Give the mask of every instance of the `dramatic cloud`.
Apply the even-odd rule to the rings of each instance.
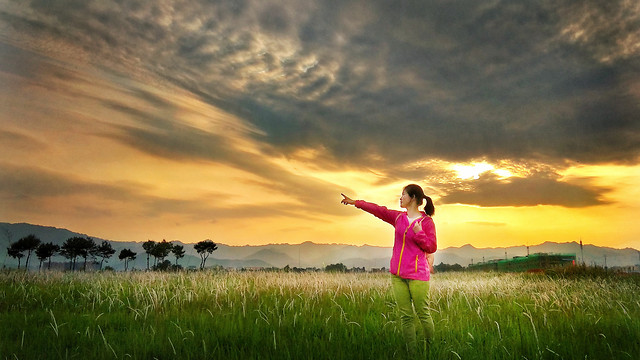
[[[472,158],[520,158],[590,162],[637,161],[640,99],[631,87],[640,80],[638,71],[640,10],[630,2],[612,2],[602,7],[599,2],[495,2],[491,4],[405,1],[337,2],[288,1],[179,2],[173,1],[147,2],[61,1],[32,1],[30,9],[4,13],[5,20],[16,30],[57,37],[101,58],[105,64],[138,69],[186,88],[216,106],[235,113],[264,132],[258,139],[269,142],[285,154],[300,146],[324,147],[330,155],[350,163],[386,166],[415,153],[457,161]],[[372,164],[371,151],[384,156]],[[410,146],[388,146],[403,143]]]
[[[522,206],[555,205],[569,207],[586,207],[607,204],[602,196],[612,189],[558,181],[559,176],[553,174],[537,173],[525,178],[513,177],[501,180],[495,174],[485,173],[475,180],[462,182],[459,187],[451,190],[440,201],[444,203],[456,203],[477,205],[486,207],[501,206]]]

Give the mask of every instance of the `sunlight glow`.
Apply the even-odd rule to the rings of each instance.
[[[465,180],[468,179],[479,179],[480,175],[486,172],[491,172],[497,175],[502,178],[507,178],[513,176],[511,172],[505,169],[498,169],[494,166],[485,161],[481,162],[475,162],[468,164],[455,164],[449,167],[457,173],[458,178]]]

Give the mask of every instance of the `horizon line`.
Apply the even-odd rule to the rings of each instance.
[[[351,246],[358,247],[362,247],[366,246],[380,248],[387,248],[391,249],[394,246],[384,246],[365,244],[358,245],[354,244],[336,243],[319,243],[308,240],[300,243],[273,243],[254,245],[249,244],[239,245],[232,245],[222,242],[215,242],[216,244],[231,247],[253,247],[277,245],[288,245],[292,246],[301,245],[307,243],[318,245]],[[470,247],[481,250],[484,249],[503,249],[523,247],[533,247],[542,245],[548,243],[556,244],[560,245],[565,244],[572,244],[574,243],[580,245],[577,240],[564,242],[545,241],[532,245],[515,245],[504,247],[477,247],[469,243],[459,246],[450,246],[437,250],[458,249],[465,247]],[[65,228],[55,227],[57,226],[35,224],[24,222],[17,222],[13,223],[9,222],[0,222],[1,223],[12,225],[23,225],[37,226],[56,229],[60,230],[64,230],[89,237],[119,243],[143,243],[146,241],[127,241],[104,239],[96,236],[92,236],[78,232]],[[618,248],[607,246],[601,246],[589,243],[584,243],[581,245],[590,245],[595,247],[621,250],[632,249],[630,250],[640,251],[640,250],[632,247]],[[170,242],[178,242],[191,245],[198,243],[196,242],[185,242],[181,240],[166,240]]]

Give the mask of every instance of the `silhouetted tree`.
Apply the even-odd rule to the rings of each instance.
[[[137,259],[136,258],[136,253],[132,251],[129,249],[123,249],[119,254],[119,258],[120,260],[124,260],[125,266],[125,271],[127,271],[129,261]]]
[[[167,271],[174,270],[174,267],[169,260],[163,260],[153,267],[153,270],[162,271]]]
[[[70,260],[70,266],[71,270],[75,270],[75,264],[76,260],[79,255],[79,247],[78,243],[84,238],[78,237],[73,237],[66,240],[61,247],[60,254],[65,258]]]
[[[217,250],[217,246],[212,240],[208,239],[207,240],[201,241],[194,245],[194,248],[201,257],[200,269],[204,269],[206,261],[209,256],[213,251]]]
[[[9,256],[13,258],[18,260],[18,269],[20,268],[21,262],[21,258],[25,256],[23,254],[21,249],[15,244],[17,243],[13,243],[7,248],[7,252]]]
[[[150,261],[150,256],[154,250],[155,246],[156,246],[156,242],[152,240],[148,240],[142,244],[142,246],[145,251],[147,255],[147,270],[151,269],[150,268],[149,259]]]
[[[86,267],[87,259],[90,256],[94,258],[95,259],[95,250],[97,246],[95,242],[92,238],[88,237],[86,237],[85,239],[84,237],[83,247],[81,256],[82,256],[84,260],[83,265],[83,271],[86,271]]]
[[[345,272],[347,271],[347,267],[343,264],[342,263],[339,263],[335,264],[328,265],[325,267],[325,271],[332,272]]]
[[[452,265],[441,262],[440,264],[434,266],[434,267],[435,272],[439,272],[458,271],[463,271],[464,269],[461,265],[457,264],[458,263]]]
[[[184,246],[176,244],[175,246],[174,244],[171,250],[171,251],[175,257],[175,264],[177,267],[178,263],[178,259],[183,258],[185,254]]]
[[[39,270],[40,270],[43,262],[48,259],[48,269],[50,269],[51,262],[51,258],[54,254],[60,250],[60,246],[57,245],[50,242],[46,243],[40,244],[36,250],[36,255],[40,261]]]
[[[158,262],[158,261],[163,262],[165,258],[169,255],[173,246],[170,242],[168,242],[164,239],[163,238],[162,242],[156,243],[151,253],[152,256],[154,256],[155,260],[154,266],[157,266]]]
[[[32,252],[36,250],[36,248],[41,244],[41,240],[33,234],[31,234],[19,239],[16,243],[16,247],[21,251],[27,251],[27,256],[25,264],[25,268],[28,269],[29,262]]]
[[[90,238],[77,237],[73,237],[66,240],[61,247],[60,254],[71,261],[71,269],[75,270],[78,257],[83,257],[85,261],[84,264],[84,268],[86,271],[86,260],[89,255],[92,248],[95,247],[95,242]]]
[[[105,260],[105,259],[109,259],[116,251],[108,241],[104,241],[98,246],[94,247],[92,252],[94,256],[99,257],[101,258],[100,265],[100,270],[102,270],[103,264]]]

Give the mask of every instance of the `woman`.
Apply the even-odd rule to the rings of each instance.
[[[434,324],[428,307],[429,295],[430,264],[433,260],[432,255],[437,249],[435,226],[432,219],[435,209],[431,198],[425,195],[421,187],[415,184],[410,184],[405,187],[400,198],[400,205],[406,212],[391,210],[385,207],[359,200],[353,200],[342,193],[342,204],[354,206],[370,213],[395,227],[395,238],[390,265],[390,270],[392,278],[392,286],[401,318],[402,330],[410,353],[415,354],[418,347],[414,322],[414,310],[424,330],[425,341],[429,341],[433,337],[434,329]],[[426,199],[426,204],[423,213],[418,208]]]

